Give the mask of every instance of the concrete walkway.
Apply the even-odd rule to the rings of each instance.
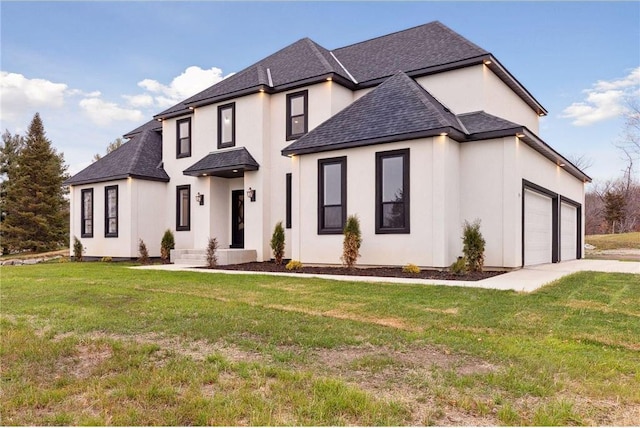
[[[566,275],[581,271],[614,272],[640,274],[640,262],[625,262],[614,260],[587,260],[583,259],[553,264],[547,264],[527,267],[504,274],[478,281],[437,280],[383,277],[372,277],[314,274],[255,272],[199,269],[195,266],[170,264],[166,265],[155,265],[134,267],[134,269],[162,270],[171,271],[186,271],[202,273],[218,273],[234,275],[241,274],[252,274],[280,276],[303,277],[311,277],[343,281],[375,282],[392,283],[438,285],[472,287],[503,290],[512,290],[524,292],[531,292]]]

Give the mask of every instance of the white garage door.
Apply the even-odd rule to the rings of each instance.
[[[525,189],[524,196],[524,204],[525,208],[524,219],[524,265],[532,265],[552,262],[552,199],[541,194]]]
[[[562,202],[561,207],[561,260],[563,261],[576,259],[577,249],[577,209],[573,206]]]

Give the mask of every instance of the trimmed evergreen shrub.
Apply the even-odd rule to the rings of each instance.
[[[208,268],[214,268],[217,264],[217,253],[218,245],[217,238],[209,238],[208,242],[206,255],[207,265]]]
[[[476,219],[473,223],[464,222],[463,233],[463,252],[466,263],[467,269],[472,272],[481,272],[483,269],[484,261],[485,241],[480,230],[480,220]]]
[[[74,239],[73,250],[74,260],[78,262],[82,262],[83,260],[83,254],[84,248],[80,240],[75,236],[74,235]]]
[[[285,248],[285,234],[283,226],[281,221],[275,225],[273,234],[270,243],[271,248],[273,252],[275,263],[279,265],[282,264]]]
[[[161,258],[164,263],[169,263],[170,259],[170,251],[175,248],[175,241],[173,232],[168,228],[164,233],[161,242]]]
[[[455,275],[460,276],[465,274],[467,270],[466,261],[464,257],[458,257],[456,261],[450,266],[450,271]]]
[[[142,239],[139,239],[139,243],[138,254],[139,252],[138,262],[143,265],[147,265],[150,264],[150,259],[148,251],[146,245]]]
[[[419,274],[421,271],[421,270],[417,265],[409,263],[409,264],[406,265],[402,267],[402,272],[407,273],[415,274]]]
[[[353,268],[357,260],[360,255],[359,251],[362,240],[358,215],[350,215],[347,219],[343,232],[344,233],[342,262],[349,269]]]

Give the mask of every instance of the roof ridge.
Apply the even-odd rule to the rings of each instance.
[[[328,52],[329,51],[308,37],[304,39],[310,46],[312,50],[319,59],[325,68],[329,72],[335,72],[334,68],[330,64],[326,58],[322,53],[319,48],[320,47]]]
[[[422,24],[421,24],[408,28],[378,36],[358,42],[347,45],[334,49],[334,51],[350,47],[369,42],[375,40],[390,36],[422,27],[438,24],[441,26],[446,27],[440,21],[436,20]]]
[[[442,107],[443,111],[450,113],[455,118],[457,123],[462,126],[462,130],[466,129],[457,118],[455,113],[438,99],[404,72],[400,72],[395,75],[401,74],[407,78],[410,84],[409,86],[412,91],[417,94],[420,101],[425,107],[433,109],[435,107],[439,123],[443,126],[451,126],[450,120],[449,122],[439,107]]]
[[[132,155],[131,161],[129,165],[128,172],[134,171],[137,164],[140,158],[144,144],[145,141],[148,134],[148,131],[143,131],[141,134],[133,156]]]

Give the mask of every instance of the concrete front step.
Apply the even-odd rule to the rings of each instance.
[[[257,251],[249,249],[220,249],[216,251],[218,265],[226,265],[252,262],[257,260]],[[204,266],[207,264],[206,259],[206,250],[196,249],[179,249],[177,250],[171,250],[170,259],[172,263],[178,264],[198,266]]]

